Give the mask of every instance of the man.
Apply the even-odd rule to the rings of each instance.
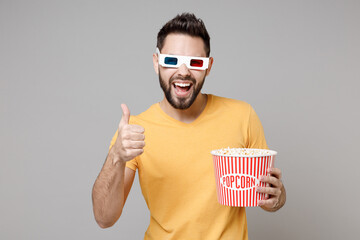
[[[118,129],[111,142],[107,159],[93,187],[93,208],[97,223],[103,228],[112,226],[120,216],[125,202],[132,185],[136,169],[138,169],[142,192],[150,212],[150,223],[144,239],[248,239],[245,208],[224,206],[217,202],[213,165],[210,150],[227,147],[267,148],[262,126],[255,112],[250,105],[244,102],[201,93],[201,89],[211,70],[213,59],[210,55],[210,38],[203,22],[192,14],[185,13],[171,20],[159,31],[157,41],[157,51],[153,56],[154,69],[159,76],[160,85],[164,92],[164,99],[159,103],[152,105],[149,109],[137,116],[131,116],[126,104],[121,105],[123,113]],[[257,192],[269,194],[269,198],[258,203],[266,211],[276,211],[285,204],[285,190],[281,181],[281,171],[275,167],[269,170],[271,176],[263,176],[260,180],[270,184],[270,187],[257,188]]]

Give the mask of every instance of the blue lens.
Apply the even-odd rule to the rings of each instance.
[[[166,63],[164,64],[173,65],[177,65],[178,59],[174,57],[165,57],[164,62]]]

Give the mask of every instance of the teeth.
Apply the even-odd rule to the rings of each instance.
[[[176,87],[177,86],[182,87],[186,87],[190,86],[190,83],[174,83]]]

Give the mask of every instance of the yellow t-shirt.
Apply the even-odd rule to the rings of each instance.
[[[145,145],[143,154],[128,162],[126,166],[134,170],[138,169],[140,184],[144,198],[150,211],[150,223],[143,239],[184,239],[188,240],[197,239],[215,240],[224,239],[248,239],[247,226],[245,208],[224,206],[218,203],[212,156],[209,151],[216,149],[227,147],[267,148],[262,126],[259,119],[251,106],[245,102],[212,95],[208,95],[208,101],[204,110],[196,120],[189,124],[181,122],[172,118],[162,111],[158,103],[153,105],[146,111],[136,116],[131,116],[130,124],[142,125],[145,129]],[[115,142],[117,134],[116,132],[111,142],[110,149]]]

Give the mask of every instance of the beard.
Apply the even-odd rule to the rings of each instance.
[[[205,81],[205,76],[197,85],[195,79],[189,76],[185,77],[177,76],[170,78],[168,85],[162,77],[159,71],[159,79],[160,85],[164,93],[167,100],[170,104],[170,105],[176,109],[179,109],[184,110],[189,108],[194,102],[200,92]],[[190,96],[181,98],[179,97],[173,96],[171,89],[173,84],[174,80],[187,80],[192,82],[191,92]]]

